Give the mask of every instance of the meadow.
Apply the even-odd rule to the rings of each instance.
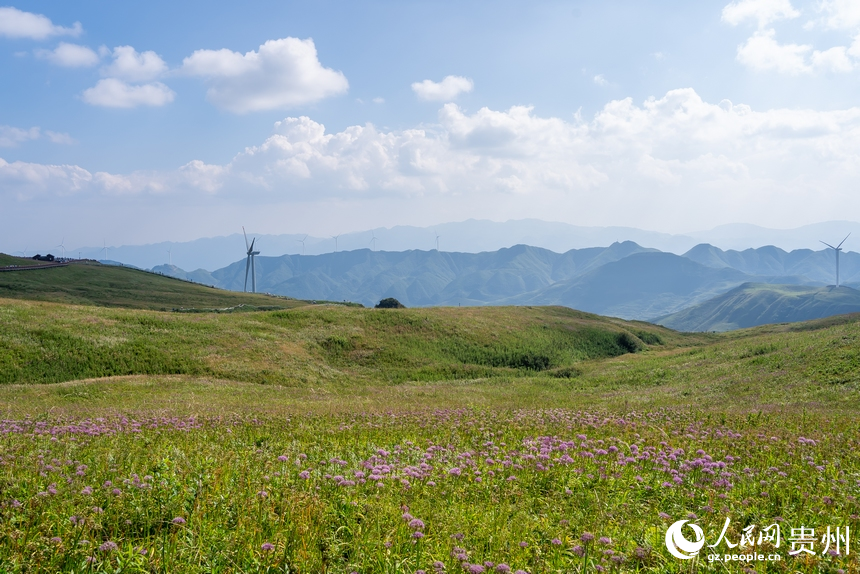
[[[0,572],[330,572],[334,573],[457,572],[860,572],[854,546],[860,490],[858,381],[860,322],[852,316],[722,334],[682,334],[651,325],[599,317],[561,308],[492,308],[377,310],[318,305],[249,313],[177,313],[0,299],[0,540]],[[717,541],[728,517],[723,542],[688,561],[670,556],[663,538],[669,525],[681,519],[700,525],[709,546]],[[815,528],[811,551],[792,556],[794,529]],[[708,555],[744,551],[780,560],[710,561]],[[780,546],[764,535],[780,526]],[[747,535],[752,543],[729,548]]]

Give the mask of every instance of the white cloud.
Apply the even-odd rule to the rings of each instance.
[[[23,129],[10,126],[0,126],[0,147],[15,147],[19,144],[26,141],[35,140],[40,137],[40,130],[37,126],[27,129]]]
[[[825,23],[829,28],[855,30],[860,28],[860,4],[855,0],[823,0],[819,8],[828,15],[823,19]]]
[[[377,104],[383,104],[385,103],[385,99],[381,97],[374,97],[372,101]]]
[[[854,69],[854,64],[848,55],[848,49],[845,47],[836,47],[823,51],[814,51],[811,60],[814,67],[820,69],[836,72],[848,72]]]
[[[792,6],[790,0],[736,0],[725,6],[722,11],[722,20],[732,25],[737,25],[748,19],[756,20],[760,29],[772,22],[781,19],[792,19],[800,16],[800,12]]]
[[[322,66],[312,39],[301,40],[289,37],[283,39],[271,40],[260,46],[258,51],[250,51],[244,54],[226,49],[216,50],[198,50],[183,60],[181,73],[204,78],[210,86],[207,92],[207,99],[218,107],[236,113],[291,108],[313,103],[325,98],[345,93],[348,89],[348,82],[342,73]]]
[[[42,136],[42,132],[39,127],[32,127],[28,129],[23,129],[10,126],[6,126],[0,125],[0,147],[16,147],[21,143],[40,139]],[[47,130],[43,133],[52,143],[63,144],[71,144],[75,141],[66,133],[60,133]]]
[[[471,92],[474,85],[471,79],[460,76],[449,75],[440,82],[434,82],[430,79],[411,84],[412,89],[420,99],[428,101],[453,101],[459,94]]]
[[[99,55],[91,49],[85,46],[62,42],[53,50],[36,50],[37,57],[45,59],[54,64],[65,67],[89,67],[97,65],[100,60]]]
[[[540,217],[557,220],[561,213],[589,219],[590,224],[631,224],[650,227],[695,227],[737,220],[740,212],[750,221],[792,224],[810,219],[832,219],[847,211],[860,210],[860,198],[854,193],[860,170],[860,108],[826,111],[796,109],[754,110],[742,104],[704,102],[693,89],[678,89],[636,105],[630,98],[611,101],[589,120],[570,121],[536,115],[531,108],[518,106],[502,111],[484,108],[469,114],[451,102],[441,107],[437,125],[385,132],[369,124],[331,132],[308,117],[291,117],[277,123],[273,134],[258,145],[245,149],[223,166],[194,161],[170,172],[118,174],[94,173],[75,167],[0,162],[0,196],[21,197],[67,194],[116,195],[169,194],[207,197],[206,205],[283,205],[301,203],[303,211],[340,202],[358,210],[387,198],[409,199],[397,204],[414,211],[417,204],[459,217]]]
[[[593,80],[596,85],[601,86],[607,86],[609,83],[605,78],[603,74],[599,74],[595,76],[594,76]]]
[[[114,48],[113,53],[114,62],[102,69],[102,74],[107,77],[120,79],[131,82],[145,82],[156,79],[167,71],[167,64],[153,51],[138,53],[132,46],[120,46]]]
[[[70,145],[75,143],[75,140],[67,133],[60,133],[48,130],[44,131],[46,136],[52,143],[64,145]]]
[[[107,107],[124,108],[131,108],[139,106],[161,106],[173,101],[175,93],[162,83],[157,82],[141,85],[130,85],[116,78],[107,78],[99,81],[95,86],[84,91],[82,95],[84,101],[92,105]]]
[[[49,37],[63,35],[79,36],[82,32],[82,25],[76,21],[71,28],[54,25],[51,20],[44,15],[21,11],[13,7],[0,7],[0,36],[5,36],[11,38],[27,38],[37,40],[43,40]]]
[[[812,52],[812,47],[808,45],[786,44],[779,44],[775,38],[775,32],[772,28],[757,32],[744,43],[737,48],[737,60],[756,71],[768,71],[772,70],[793,75],[811,72],[813,68],[806,62],[806,56]]]

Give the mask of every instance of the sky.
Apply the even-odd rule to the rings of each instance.
[[[305,233],[320,236],[395,225],[429,225],[472,218],[500,221],[530,217],[587,226],[627,226],[679,234],[739,222],[784,229],[827,220],[860,220],[860,3],[854,0],[617,1],[398,1],[144,2],[20,2],[0,8],[0,251],[17,252],[37,246],[113,245],[185,240],[236,233],[243,226],[257,233]]]

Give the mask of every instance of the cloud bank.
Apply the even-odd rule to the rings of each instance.
[[[172,172],[119,174],[92,173],[79,166],[52,166],[17,162],[0,164],[2,194],[22,199],[69,195],[143,196],[153,194],[187,197],[202,196],[213,202],[269,204],[288,202],[362,201],[398,198],[460,205],[464,215],[473,216],[490,207],[510,209],[509,217],[527,215],[558,219],[559,213],[601,213],[615,222],[643,220],[666,223],[677,217],[705,224],[737,219],[740,212],[770,219],[799,212],[826,218],[860,206],[854,190],[860,167],[860,108],[834,111],[786,110],[754,111],[747,106],[704,102],[693,89],[679,89],[637,105],[629,98],[610,102],[588,122],[537,116],[530,107],[517,106],[501,111],[484,108],[469,114],[451,102],[440,108],[437,125],[397,131],[381,131],[369,124],[331,133],[308,117],[291,117],[277,123],[273,134],[262,143],[238,153],[229,164],[215,165],[194,161]]]

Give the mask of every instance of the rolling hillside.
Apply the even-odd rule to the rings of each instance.
[[[0,383],[42,383],[121,375],[189,375],[244,382],[298,386],[325,384],[349,385],[522,376],[529,373],[561,378],[576,376],[576,366],[584,361],[634,353],[650,348],[662,349],[697,341],[696,336],[681,335],[655,325],[604,318],[559,307],[529,308],[515,307],[376,310],[333,305],[307,305],[296,309],[255,313],[217,314],[213,313],[185,314],[0,299]]]
[[[22,299],[129,308],[168,310],[176,308],[227,308],[241,305],[252,308],[290,308],[307,303],[301,301],[258,294],[236,293],[192,283],[132,268],[104,265],[93,262],[77,262],[67,266],[45,269],[0,272],[0,298]],[[21,265],[33,265],[33,260],[1,255],[0,266]]]
[[[681,331],[724,331],[774,323],[798,322],[844,314],[860,312],[860,291],[845,286],[835,287],[810,287],[795,285],[777,285],[746,283],[726,293],[676,313],[657,319],[656,323]]]

